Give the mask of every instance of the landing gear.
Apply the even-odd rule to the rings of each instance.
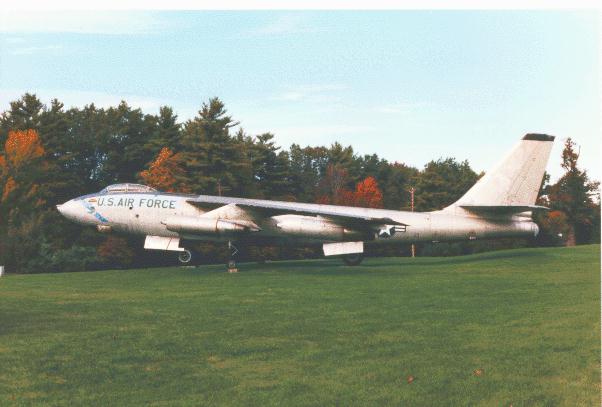
[[[228,241],[229,257],[229,259],[227,265],[227,271],[230,273],[234,273],[238,272],[238,270],[236,266],[236,256],[239,252],[238,248],[230,241]]]
[[[187,249],[184,249],[184,251],[178,253],[178,261],[183,265],[189,265],[191,262],[193,256],[191,251]]]
[[[342,258],[345,265],[350,266],[355,266],[359,265],[362,261],[364,257],[363,253],[356,253],[352,254],[349,254],[345,255],[344,254]]]

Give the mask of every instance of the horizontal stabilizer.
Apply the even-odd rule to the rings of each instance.
[[[544,206],[532,205],[497,205],[499,206],[491,205],[460,205],[460,207],[467,210],[471,212],[482,214],[513,214],[531,211],[540,210],[548,210],[550,209]]]

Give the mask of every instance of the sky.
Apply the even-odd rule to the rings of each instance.
[[[468,161],[476,171],[486,171],[527,132],[546,133],[558,136],[548,168],[553,180],[561,176],[560,157],[563,142],[569,136],[581,146],[580,162],[592,178],[600,181],[600,25],[596,11],[177,11],[103,11],[45,12],[4,10],[0,15],[0,112],[25,92],[36,93],[46,104],[56,97],[68,107],[94,103],[99,106],[117,105],[121,99],[149,113],[157,113],[161,105],[172,105],[182,122],[195,116],[202,103],[215,95],[224,101],[229,112],[249,134],[274,133],[278,144],[327,145],[337,141],[362,154],[372,154],[420,168],[433,159],[449,157]]]

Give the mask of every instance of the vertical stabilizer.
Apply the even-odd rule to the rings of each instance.
[[[513,207],[530,206],[534,205],[539,191],[554,140],[554,136],[542,134],[527,134],[522,139],[499,164],[489,171],[459,200],[449,207],[497,207],[506,206]]]

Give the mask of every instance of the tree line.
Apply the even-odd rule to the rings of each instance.
[[[351,147],[335,143],[329,146],[302,146],[294,143],[286,150],[277,145],[272,133],[249,135],[228,113],[223,102],[217,98],[208,99],[193,119],[181,122],[171,107],[162,106],[157,114],[147,114],[123,101],[118,106],[103,108],[90,104],[80,108],[67,108],[55,98],[46,106],[35,95],[26,93],[0,115],[0,261],[10,272],[50,272],[166,264],[165,253],[146,252],[142,248],[143,237],[101,235],[92,228],[78,226],[62,218],[54,206],[77,196],[97,191],[112,183],[139,182],[168,191],[408,210],[410,203],[410,188],[415,187],[415,210],[423,211],[440,209],[460,198],[480,177],[467,162],[449,158],[433,160],[420,169],[398,162],[390,162],[374,154],[359,155]],[[551,212],[536,215],[542,232],[536,241],[514,241],[421,245],[418,250],[423,254],[459,254],[494,248],[521,245],[599,242],[600,205],[597,185],[578,166],[574,142],[568,139],[563,154],[564,177],[551,186],[547,177],[542,186],[539,202],[552,208]],[[248,259],[318,256],[317,250],[302,248],[251,248],[245,253]],[[211,244],[201,244],[199,249],[208,261],[220,261],[226,250]],[[404,255],[408,248],[383,248],[379,254]]]

